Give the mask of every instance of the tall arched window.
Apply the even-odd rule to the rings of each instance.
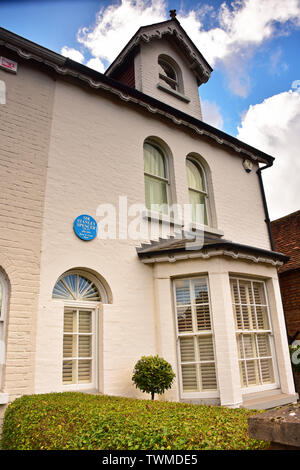
[[[208,197],[206,181],[205,177],[205,173],[202,167],[199,162],[194,159],[189,158],[186,160],[187,172],[188,187],[189,195],[189,200],[191,205],[192,213],[192,221],[201,224],[208,225]]]
[[[7,311],[8,295],[8,285],[4,275],[0,270],[0,390],[2,386],[3,366],[5,362],[5,324]]]
[[[100,302],[106,302],[106,293],[104,288],[94,275],[80,271],[69,271],[61,276],[56,283],[51,298],[64,301],[63,336],[62,382],[65,387],[69,385],[71,389],[96,388],[96,348],[97,340],[96,336],[97,328],[97,320],[96,313]]]
[[[167,162],[165,156],[160,148],[151,143],[145,142],[144,145],[144,168],[145,190],[145,201],[147,209],[168,214],[169,192],[169,180]]]
[[[178,74],[174,66],[172,65],[171,65],[170,61],[160,56],[158,59],[159,71],[159,79],[163,81],[164,85],[176,91],[179,91],[179,79]]]

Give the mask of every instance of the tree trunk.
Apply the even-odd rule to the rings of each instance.
[[[151,392],[151,399],[154,400],[154,392]]]

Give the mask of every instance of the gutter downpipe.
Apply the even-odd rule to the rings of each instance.
[[[266,169],[272,166],[273,165],[273,161],[269,163],[262,167],[259,167],[256,173],[257,173],[259,181],[262,197],[265,215],[265,223],[266,221],[269,237],[270,243],[272,251],[274,251],[274,245],[272,233],[271,226],[268,209],[267,204],[262,177],[261,172]]]

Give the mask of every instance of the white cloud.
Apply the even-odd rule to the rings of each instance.
[[[80,28],[77,38],[79,42],[89,49],[92,55],[97,58],[106,60],[110,62],[114,60],[120,51],[140,27],[146,25],[162,21],[166,19],[166,4],[164,0],[152,0],[152,2],[147,0],[121,0],[119,3],[110,5],[105,8],[101,8],[97,15],[95,25],[90,28]]]
[[[69,58],[77,62],[82,63],[84,60],[84,55],[79,51],[73,48],[69,48],[68,46],[64,46],[61,50],[61,54],[64,56]]]
[[[105,69],[103,62],[97,57],[89,60],[86,64],[86,66],[95,70],[99,72],[104,73]]]
[[[299,181],[300,168],[299,149],[300,121],[300,93],[290,91],[278,94],[266,99],[261,103],[251,106],[243,118],[241,126],[238,129],[238,138],[263,151],[272,155],[276,158],[273,166],[263,172],[263,177],[270,214],[270,219],[275,219],[297,210],[299,210],[300,204]]]
[[[251,83],[247,68],[255,49],[268,39],[279,34],[288,34],[289,28],[300,25],[300,0],[289,0],[285,3],[281,0],[234,0],[229,7],[224,1],[218,10],[204,3],[198,8],[187,12],[183,9],[178,13],[178,18],[183,27],[212,66],[221,67],[227,76],[227,85],[234,93],[243,97],[247,96],[251,87]],[[110,63],[114,60],[124,46],[138,29],[138,27],[166,20],[168,16],[167,4],[166,0],[118,0],[118,1],[100,9],[96,16],[95,24],[89,27],[83,27],[78,31],[77,40],[83,47],[87,48],[92,57],[94,66],[101,70],[103,61]],[[205,18],[215,26],[205,30],[203,24]]]
[[[288,0],[288,2],[282,2],[282,0],[236,0],[231,3],[232,9],[229,8],[225,2],[221,5],[218,16],[219,26],[207,31],[203,31],[201,20],[197,11],[192,10],[180,19],[181,24],[188,32],[191,37],[201,49],[209,61],[214,65],[219,59],[223,60],[227,57],[251,46],[255,46],[259,45],[264,41],[277,34],[286,34],[287,30],[279,27],[289,22],[300,27],[300,5],[299,0]]]
[[[276,35],[288,34],[290,27],[300,27],[300,0],[290,0],[286,2],[279,0],[236,0],[231,3],[230,9],[225,2],[221,5],[218,15],[218,26],[204,31],[203,24],[203,10],[190,10],[187,15],[182,14],[179,21],[202,52],[209,63],[213,66],[222,68],[227,76],[227,86],[234,93],[243,97],[247,96],[252,86],[248,72],[248,65],[257,47]]]
[[[215,102],[211,102],[207,100],[202,100],[201,103],[203,117],[203,121],[208,123],[209,124],[220,129],[222,129],[223,125],[223,118],[220,110],[218,106]]]

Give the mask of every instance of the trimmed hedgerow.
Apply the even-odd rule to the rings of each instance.
[[[267,443],[249,438],[247,431],[247,418],[257,412],[243,409],[232,409],[220,407],[192,405],[183,403],[130,399],[110,396],[92,395],[74,392],[65,392],[21,397],[8,406],[4,418],[1,444],[3,449],[28,450],[80,449],[133,450],[142,449],[147,450],[160,449],[173,450],[186,449],[190,450],[205,449],[263,449],[267,447]]]

